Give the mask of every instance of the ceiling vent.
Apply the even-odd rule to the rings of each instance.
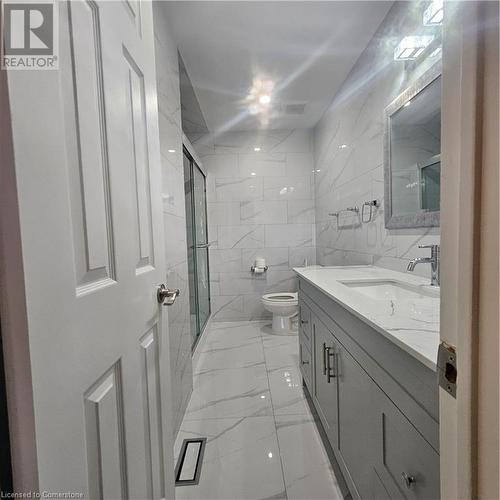
[[[285,113],[289,115],[300,115],[304,114],[306,104],[304,103],[297,103],[295,104],[287,104],[285,107]]]

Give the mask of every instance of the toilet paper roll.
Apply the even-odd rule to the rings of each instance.
[[[255,267],[258,268],[264,268],[266,264],[265,263],[265,259],[263,258],[256,258],[255,263]]]

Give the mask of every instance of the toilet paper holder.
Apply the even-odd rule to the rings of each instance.
[[[259,275],[261,273],[258,271],[256,270],[262,270],[261,272],[266,272],[268,269],[268,265],[266,265],[263,267],[258,267],[254,265],[252,265],[251,268],[250,267],[252,273],[256,273],[256,271]]]

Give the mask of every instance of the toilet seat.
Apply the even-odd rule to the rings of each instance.
[[[262,296],[262,300],[266,302],[273,303],[281,304],[296,305],[298,304],[298,293],[290,293],[284,292],[286,293],[273,293],[267,294]]]

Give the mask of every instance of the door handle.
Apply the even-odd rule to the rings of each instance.
[[[194,245],[193,249],[194,248],[201,249],[208,248],[213,244],[211,243],[202,243],[204,244],[200,244]]]
[[[164,284],[161,284],[157,290],[157,299],[158,303],[166,306],[170,306],[174,304],[176,299],[180,294],[180,289],[172,289],[166,288]]]

